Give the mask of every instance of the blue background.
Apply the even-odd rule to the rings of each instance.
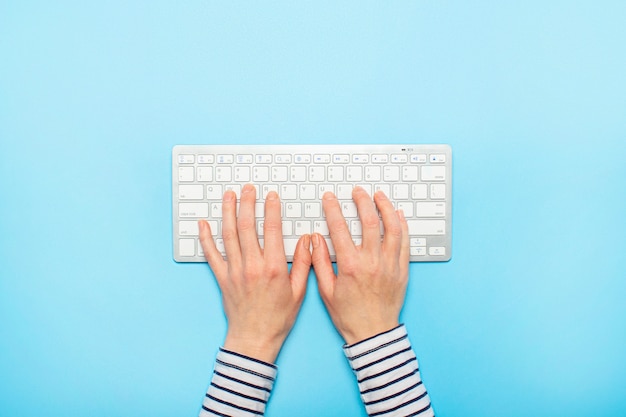
[[[96,2],[64,1],[0,1],[0,416],[195,416],[198,412],[225,329],[219,291],[206,264],[175,264],[171,252],[171,147],[176,144],[215,143],[450,143],[454,158],[453,258],[449,263],[413,264],[403,320],[407,324],[437,416],[626,416],[626,263],[626,1],[477,1],[303,2],[123,1]],[[269,416],[364,416],[354,380],[311,276],[308,294],[298,321],[279,358],[279,377],[267,411]]]

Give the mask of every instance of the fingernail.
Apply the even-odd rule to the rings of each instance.
[[[203,233],[206,227],[206,224],[204,220],[199,220],[198,223],[199,230]]]
[[[305,249],[310,250],[311,242],[311,235],[307,234],[305,234],[303,240],[303,245]]]
[[[254,186],[250,184],[245,184],[242,190],[242,193],[249,193],[256,190],[255,189]]]
[[[328,191],[324,193],[323,198],[325,200],[330,200],[335,198],[335,196],[332,192]]]
[[[234,192],[229,190],[225,192],[223,197],[223,201],[231,201],[235,199],[235,194]]]
[[[405,219],[406,221],[404,211],[402,209],[398,209],[400,210],[397,210],[398,215],[401,221],[405,221]]]
[[[313,234],[311,239],[312,241],[313,248],[318,248],[320,244],[319,237],[319,235],[317,234]]]
[[[274,200],[278,199],[278,195],[275,191],[271,191],[267,194],[266,199],[269,200]]]

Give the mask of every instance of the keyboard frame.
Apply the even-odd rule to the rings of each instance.
[[[430,154],[444,154],[446,159],[444,163],[437,164],[446,167],[446,179],[437,183],[446,183],[446,197],[442,201],[446,202],[445,216],[436,219],[445,220],[445,235],[424,235],[420,236],[436,242],[433,246],[445,247],[445,255],[430,255],[427,251],[426,255],[410,256],[410,262],[445,262],[451,260],[452,250],[452,148],[446,144],[305,144],[263,145],[225,144],[223,145],[175,145],[172,149],[172,225],[173,257],[175,261],[180,263],[199,262],[206,262],[204,256],[197,255],[197,250],[195,256],[179,256],[179,208],[178,167],[191,165],[179,163],[179,155],[192,154],[230,154],[234,156],[238,154],[295,154],[300,153],[311,154],[312,158],[314,154],[331,154],[331,162],[325,165],[332,165],[332,155],[337,154],[377,153],[396,154],[408,154],[408,164],[412,164],[410,155],[425,154],[430,158]],[[203,183],[207,185],[217,183],[214,177],[213,181]],[[186,220],[197,220],[204,217],[186,218]],[[415,165],[432,165],[428,162]],[[206,166],[216,166],[217,162]],[[335,263],[335,255],[330,258]],[[368,181],[359,181],[360,185]],[[350,183],[348,180],[341,183]],[[414,202],[419,200],[409,199]],[[287,262],[291,262],[290,256]],[[429,199],[422,201],[433,201]],[[370,161],[370,165],[375,164]],[[385,181],[376,181],[380,183]]]

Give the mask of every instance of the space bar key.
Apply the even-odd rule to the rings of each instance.
[[[408,220],[409,235],[444,235],[446,232],[446,224],[445,220]]]

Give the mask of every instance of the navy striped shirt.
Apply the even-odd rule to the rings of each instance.
[[[411,347],[404,324],[396,328],[354,344],[344,346],[344,352],[355,374],[363,402],[369,416],[393,417],[398,416],[411,416],[430,417],[434,416],[429,397],[420,376],[417,359]],[[217,355],[214,373],[200,413],[200,417],[229,416],[239,416],[246,417],[263,415],[275,380],[277,369],[275,365],[263,362],[237,353],[221,349]]]

